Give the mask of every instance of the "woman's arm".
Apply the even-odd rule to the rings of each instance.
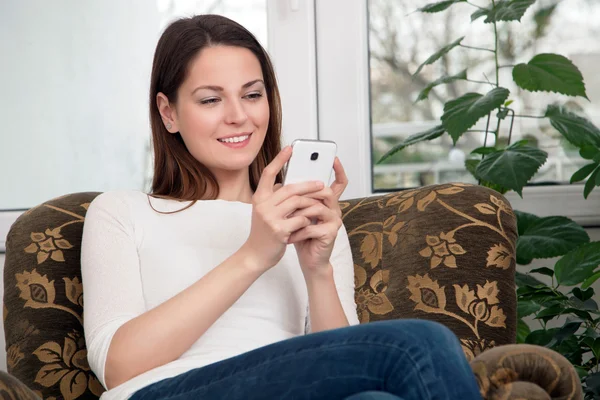
[[[349,324],[348,319],[345,314],[338,293],[335,283],[333,273],[333,268],[330,264],[323,267],[323,275],[318,276],[314,276],[306,280],[309,300],[309,304],[310,332],[316,332],[348,326]]]
[[[107,357],[105,377],[108,388],[114,387],[144,372],[172,361],[178,358],[191,347],[193,343],[207,331],[224,312],[228,310],[255,281],[260,275],[257,268],[252,268],[243,249],[240,249],[194,284],[167,301],[122,325],[116,332],[111,343]]]
[[[189,348],[227,309],[231,307],[262,273],[253,265],[248,253],[243,247],[199,280],[169,300],[146,312],[139,272],[139,263],[128,206],[123,200],[117,197],[100,195],[90,206],[86,218],[82,243],[82,277],[84,288],[85,315],[84,322],[90,365],[106,388],[112,388],[142,373],[175,360]]]
[[[310,275],[306,281],[309,299],[309,316],[307,332],[314,332],[359,324],[355,300],[354,275],[354,268],[351,250],[347,234],[343,223],[338,232],[329,264],[320,270],[324,273],[317,276]]]

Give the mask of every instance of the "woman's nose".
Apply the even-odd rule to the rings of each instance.
[[[241,124],[247,120],[247,115],[243,106],[240,101],[230,101],[226,108],[225,122],[228,124]]]

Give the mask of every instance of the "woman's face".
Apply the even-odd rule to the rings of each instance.
[[[174,123],[170,131],[175,132],[179,131],[189,152],[199,161],[213,172],[221,170],[228,171],[246,169],[256,157],[262,146],[268,127],[270,112],[261,66],[256,56],[249,49],[229,46],[216,46],[203,49],[191,63],[188,76],[179,89],[177,102],[173,115]]]

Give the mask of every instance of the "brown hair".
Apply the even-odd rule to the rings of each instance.
[[[170,103],[176,104],[178,90],[186,78],[192,61],[204,48],[219,45],[241,47],[249,50],[256,56],[260,63],[265,84],[270,114],[269,122],[264,142],[256,158],[249,167],[250,183],[252,190],[256,190],[262,171],[280,151],[281,119],[281,103],[273,66],[267,53],[251,32],[239,24],[225,17],[217,15],[199,15],[176,20],[167,27],[158,41],[154,56],[149,97],[150,107],[150,117],[154,155],[154,170],[151,194],[156,197],[193,201],[190,206],[200,199],[216,199],[219,193],[219,186],[213,174],[188,151],[180,134],[172,134],[166,130],[156,103],[157,94],[161,92],[168,98]],[[276,183],[281,183],[284,175],[280,172],[276,179]]]

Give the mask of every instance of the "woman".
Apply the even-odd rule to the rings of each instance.
[[[110,399],[464,399],[479,398],[477,385],[454,334],[437,323],[408,320],[357,325],[352,256],[337,201],[348,183],[339,159],[334,163],[335,181],[330,188],[316,181],[282,186],[282,169],[292,152],[289,146],[280,151],[281,110],[275,74],[267,53],[245,28],[221,16],[207,15],[177,20],[167,28],[158,42],[153,63],[150,94],[150,110],[155,160],[152,195],[131,191],[107,192],[97,197],[88,208],[82,246],[82,275],[85,297],[85,329],[89,364],[107,390],[102,398]]]

